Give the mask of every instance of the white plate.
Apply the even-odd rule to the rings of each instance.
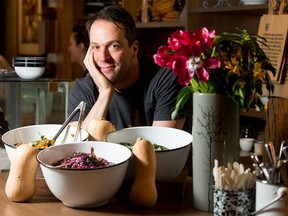
[[[269,1],[267,0],[241,0],[241,3],[245,5],[254,5],[265,4]]]

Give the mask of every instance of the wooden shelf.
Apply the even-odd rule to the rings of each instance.
[[[182,22],[174,21],[176,22],[137,22],[136,24],[136,28],[174,28],[185,27],[185,23],[184,21]]]
[[[215,29],[217,34],[224,32],[229,32],[235,30],[235,26],[241,29],[244,29],[253,34],[257,34],[260,19],[263,14],[268,14],[268,4],[250,5],[241,5],[237,4],[230,6],[232,7],[226,6],[213,7],[213,0],[206,0],[212,5],[209,7],[204,9],[200,0],[189,0],[187,22],[187,28],[189,31],[193,31],[197,28],[203,26],[207,27],[209,29]]]
[[[254,109],[252,109],[248,111],[242,111],[241,109],[240,114],[240,116],[255,118],[259,119],[266,120],[266,112],[264,111],[257,111]]]
[[[224,7],[220,7],[212,8],[214,7],[206,8],[190,8],[189,13],[226,13],[224,12],[231,13],[244,13],[255,12],[255,11],[263,13],[261,12],[265,11],[268,12],[268,5],[266,4],[261,4],[259,5],[240,5],[229,7],[228,6]]]

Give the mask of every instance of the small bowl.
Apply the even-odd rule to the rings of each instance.
[[[254,144],[255,140],[254,138],[240,138],[240,146],[241,150],[248,152],[249,152],[254,148]]]
[[[163,145],[169,149],[164,151],[156,151],[156,180],[161,181],[170,181],[176,178],[180,173],[183,169],[186,163],[191,148],[191,144],[193,139],[191,134],[185,131],[173,128],[166,127],[146,126],[141,127],[134,127],[122,129],[111,133],[105,138],[109,142],[118,143],[122,143],[121,142],[134,144],[137,138],[141,137],[149,141],[153,144]],[[133,157],[130,160],[130,161],[126,176],[126,179],[133,179],[135,175],[135,167]]]
[[[101,206],[105,204],[116,194],[123,182],[128,165],[132,152],[126,147],[114,143],[94,141],[86,141],[88,142],[69,143],[67,144],[57,145],[43,150],[38,153],[37,158],[44,176],[46,182],[50,190],[54,195],[57,198],[63,202],[63,204],[69,207],[80,208],[92,208]],[[95,155],[115,164],[109,166],[90,169],[77,169],[79,170],[56,168],[52,164],[63,158],[71,156],[74,152],[79,151],[86,153],[90,152],[91,147],[93,147]]]
[[[20,78],[28,80],[34,80],[39,78],[43,75],[45,71],[45,67],[41,66],[34,66],[36,67],[30,66],[15,66],[14,69],[16,73]]]
[[[34,80],[39,78],[44,74],[46,66],[47,60],[47,58],[45,57],[35,57],[31,56],[33,57],[13,57],[12,60],[12,66],[13,66],[16,73],[20,78],[30,80]]]

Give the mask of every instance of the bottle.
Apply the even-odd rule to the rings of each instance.
[[[150,4],[150,0],[143,0],[142,3],[142,8],[141,21],[143,22],[147,22],[151,21],[151,11]]]

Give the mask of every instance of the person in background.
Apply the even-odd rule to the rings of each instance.
[[[83,61],[84,59],[89,46],[89,38],[88,33],[84,24],[77,24],[73,26],[71,36],[70,34],[68,50],[70,53],[70,59],[72,63],[77,63],[82,67],[83,71],[83,78],[88,72]]]
[[[113,5],[104,8],[86,22],[90,40],[90,44],[84,62],[89,74],[85,77],[81,79],[76,79],[74,84],[71,89],[69,96],[68,109],[69,115],[82,100],[86,102],[85,118],[82,123],[82,127],[87,130],[90,120],[97,118],[104,117],[114,124],[117,130],[123,128],[134,126],[165,126],[183,129],[185,122],[187,116],[191,116],[191,109],[192,105],[184,108],[175,121],[171,119],[171,114],[175,108],[176,99],[179,91],[182,87],[178,84],[176,75],[169,68],[161,68],[154,63],[152,56],[138,56],[139,44],[136,38],[136,29],[135,22],[129,12],[119,5]],[[73,120],[75,125],[78,118],[77,114]]]

